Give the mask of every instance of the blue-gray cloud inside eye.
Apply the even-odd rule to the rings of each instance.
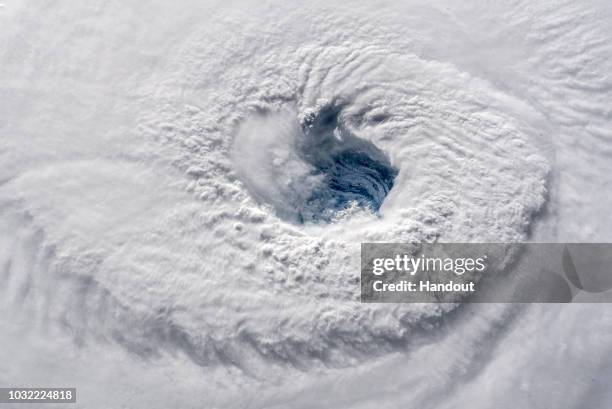
[[[313,174],[321,176],[322,181],[306,199],[304,210],[299,216],[300,220],[328,220],[336,211],[345,209],[353,204],[377,212],[393,186],[398,170],[392,166],[387,156],[371,142],[358,138],[348,129],[340,123],[339,118],[341,111],[340,107],[328,107],[321,110],[318,115],[305,121],[302,125],[304,132],[304,138],[298,145],[299,156],[307,163],[311,165]]]

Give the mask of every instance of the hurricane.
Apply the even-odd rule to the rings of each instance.
[[[438,1],[318,1],[301,4],[285,1],[98,1],[94,2],[5,0],[0,10],[0,384],[8,386],[76,386],[78,408],[124,408],[610,408],[612,309],[606,304],[381,304],[360,302],[360,243],[545,242],[606,242],[612,238],[612,108],[612,11],[606,1],[520,1],[493,3]]]

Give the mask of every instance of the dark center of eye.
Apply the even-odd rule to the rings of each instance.
[[[340,107],[327,107],[301,124],[305,136],[298,144],[298,154],[302,159],[313,167],[313,174],[322,178],[322,182],[310,195],[298,213],[301,222],[312,221],[329,221],[337,212],[355,205],[376,213],[391,189],[398,172],[391,164],[387,156],[371,142],[359,138],[339,122]]]

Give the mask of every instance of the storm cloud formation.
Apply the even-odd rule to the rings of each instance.
[[[609,189],[612,183],[612,70],[611,11],[606,2],[516,2],[500,5],[445,1],[313,3],[299,7],[289,2],[28,2],[8,0],[0,10],[0,216],[0,356],[2,385],[77,386],[80,407],[212,408],[223,407],[348,407],[491,408],[538,407],[610,407],[612,310],[604,305],[379,305],[359,303],[359,242],[401,242],[608,241],[612,236]]]

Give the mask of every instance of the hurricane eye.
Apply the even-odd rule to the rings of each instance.
[[[387,156],[371,142],[357,137],[339,121],[340,109],[335,106],[320,111],[320,113],[302,124],[304,135],[297,148],[299,156],[312,167],[312,173],[321,177],[321,183],[314,189],[306,200],[302,217],[306,220],[329,220],[337,212],[345,209],[350,206],[357,206],[377,212],[380,208],[385,198],[392,188],[398,170],[392,166]]]
[[[272,206],[278,216],[293,223],[325,223],[345,217],[356,209],[377,214],[393,185],[398,172],[384,152],[371,142],[358,137],[341,122],[342,107],[330,106],[321,109],[300,122],[294,112],[270,114],[247,121],[238,132],[234,145],[234,160],[240,176],[254,198],[263,204]]]

